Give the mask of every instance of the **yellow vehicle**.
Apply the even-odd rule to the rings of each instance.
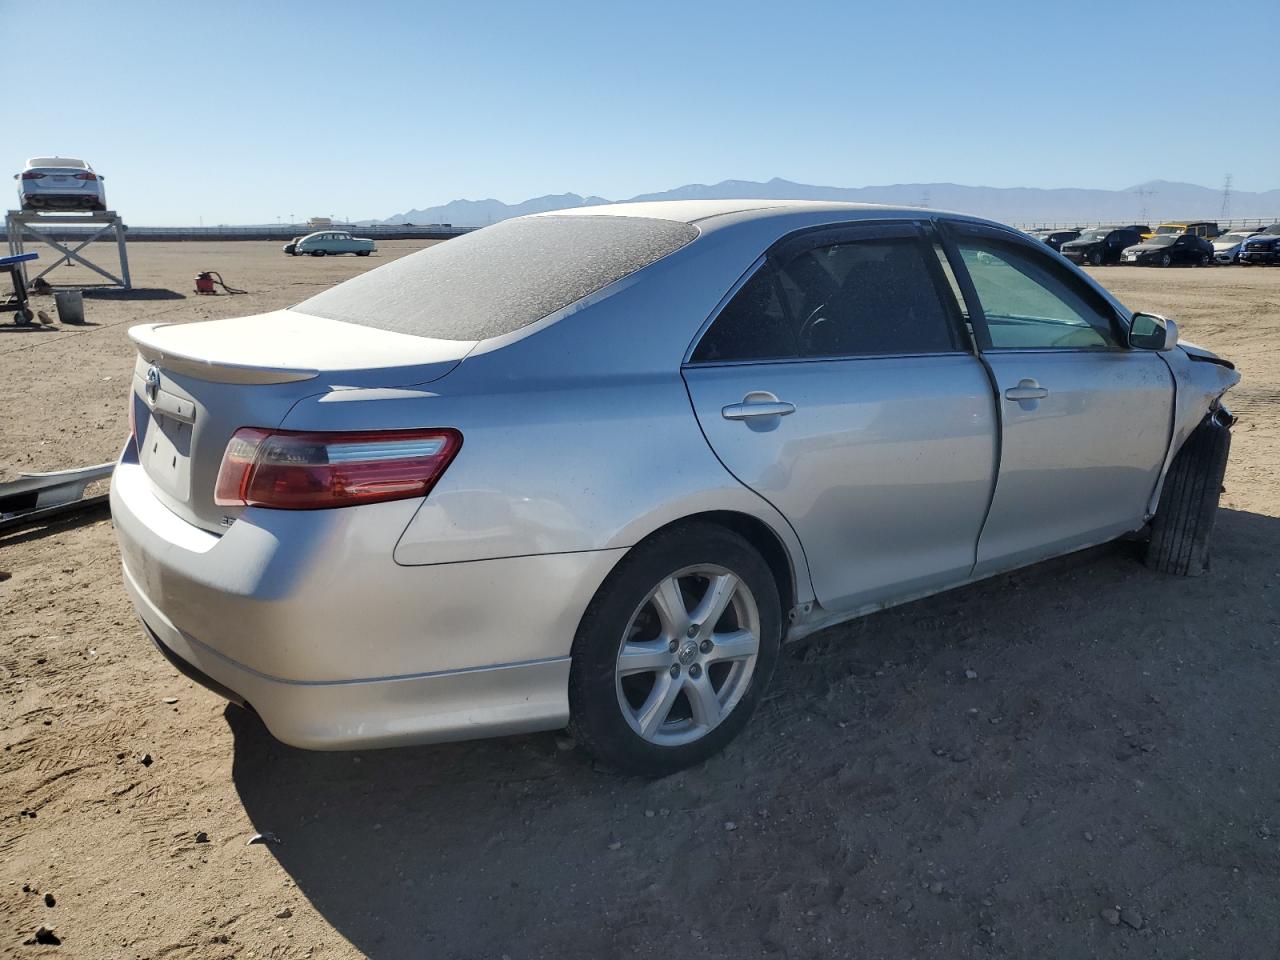
[[[1188,234],[1209,239],[1219,236],[1222,232],[1216,222],[1208,221],[1189,221],[1187,222],[1170,222],[1158,224],[1154,232],[1142,234],[1144,240],[1156,235],[1170,234],[1175,235]]]

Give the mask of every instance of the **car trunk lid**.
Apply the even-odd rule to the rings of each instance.
[[[432,382],[448,374],[468,353],[475,342],[438,340],[373,329],[285,310],[255,316],[187,324],[146,324],[129,330],[138,350],[131,401],[139,458],[156,494],[176,515],[207,530],[218,532],[238,516],[237,509],[215,506],[213,494],[219,467],[230,436],[240,427],[277,428],[293,405],[304,397],[336,390],[376,386],[394,387]]]
[[[96,180],[78,179],[79,175],[87,173],[83,168],[61,167],[50,167],[31,167],[23,173],[32,174],[40,174],[39,178],[27,181],[45,190],[54,189],[64,192],[90,190],[96,189]]]

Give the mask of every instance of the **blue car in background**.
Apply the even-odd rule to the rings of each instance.
[[[1268,232],[1276,228],[1271,226],[1267,232],[1252,236],[1243,242],[1238,258],[1239,262],[1243,265],[1273,265],[1280,264],[1280,232],[1274,233]]]

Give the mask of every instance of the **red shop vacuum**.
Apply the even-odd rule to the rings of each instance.
[[[220,286],[228,294],[243,294],[247,291],[231,287],[224,282],[220,274],[215,271],[202,271],[196,275],[194,281],[196,293],[204,295],[218,295],[215,286]]]

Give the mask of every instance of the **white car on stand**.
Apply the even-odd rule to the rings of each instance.
[[[106,211],[104,178],[96,173],[87,162],[79,159],[59,157],[36,157],[28,160],[22,172],[13,176],[17,180],[21,209],[26,210],[39,210],[48,209]]]

